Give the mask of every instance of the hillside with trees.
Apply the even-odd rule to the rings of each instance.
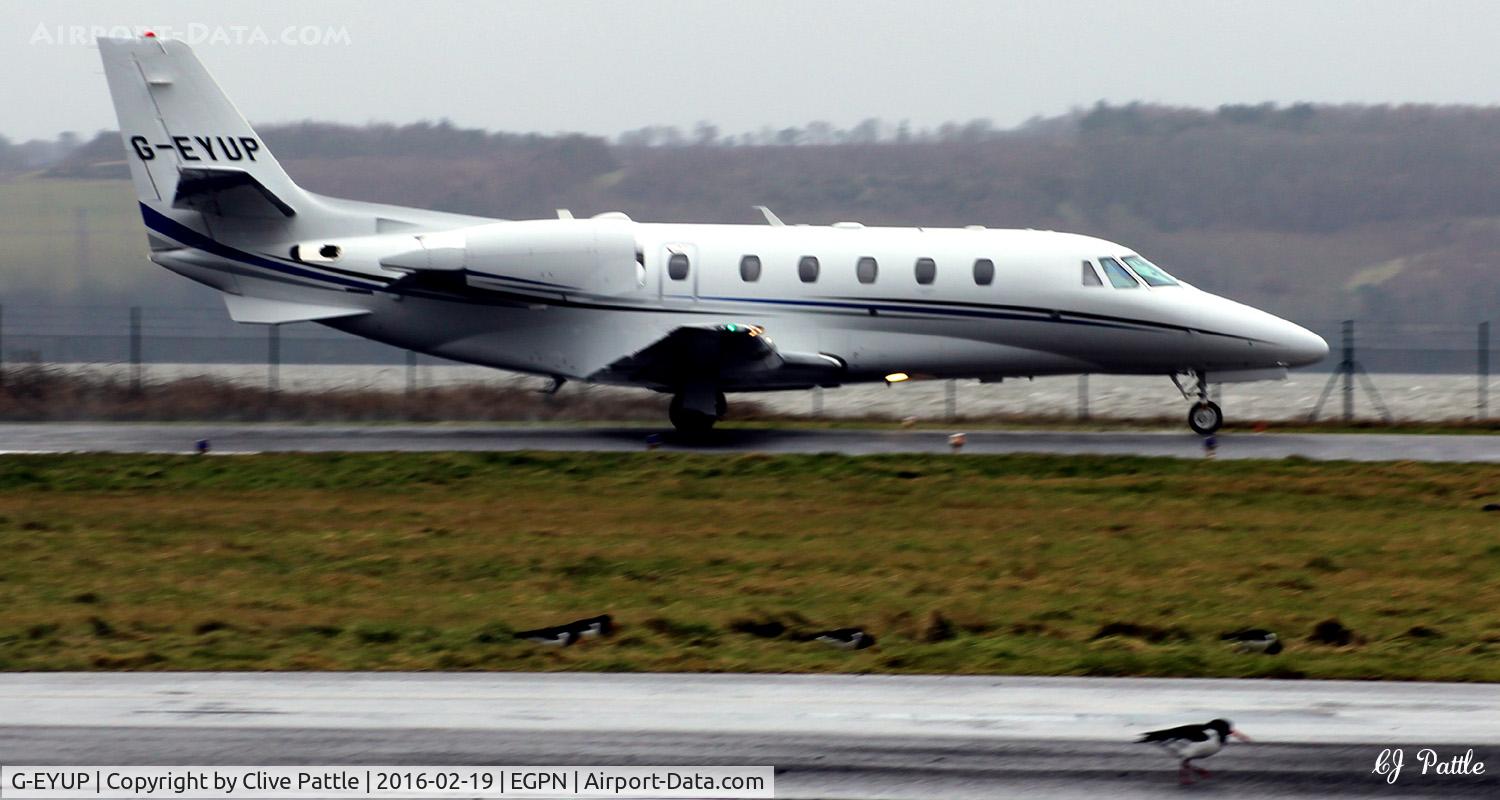
[[[1493,318],[1500,304],[1500,112],[1497,108],[1410,106],[1227,106],[1214,110],[1102,105],[1001,131],[982,120],[921,130],[871,119],[845,130],[824,123],[728,135],[705,123],[687,132],[656,125],[608,139],[588,136],[493,133],[439,123],[351,126],[312,122],[259,126],[263,137],[298,182],[319,193],[509,218],[549,216],[562,207],[581,215],[619,210],[638,220],[758,222],[751,205],[767,204],[788,221],[1049,228],[1089,233],[1125,243],[1192,282],[1296,319],[1320,322],[1348,316],[1395,322],[1458,322]],[[29,238],[56,237],[56,247],[0,253],[7,294],[49,303],[152,302],[189,295],[164,280],[38,280],[39,271],[68,270],[67,263],[30,264],[33,252],[66,262],[79,216],[58,190],[27,195],[30,184],[122,179],[123,153],[115,133],[87,141],[15,144],[0,139],[0,208],[13,212],[0,226],[26,226]],[[98,263],[100,254],[142,249],[143,234],[130,243],[94,242],[82,270],[121,270]],[[125,220],[133,219],[129,188],[107,194]],[[87,234],[115,236],[129,227],[103,223]]]

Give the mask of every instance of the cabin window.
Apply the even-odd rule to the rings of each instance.
[[[916,282],[921,285],[929,285],[934,282],[936,273],[936,265],[934,260],[930,258],[919,258],[915,264],[915,274]]]
[[[761,273],[761,261],[758,256],[752,255],[746,255],[742,257],[739,268],[742,281],[747,282],[757,282]]]
[[[800,280],[804,283],[813,283],[818,279],[820,268],[819,260],[813,256],[804,256],[799,260],[798,267],[798,275]]]
[[[1156,287],[1165,286],[1175,286],[1179,285],[1177,281],[1163,270],[1143,258],[1136,255],[1123,256],[1123,261],[1131,267],[1135,273],[1150,286]]]
[[[862,284],[871,284],[875,282],[878,274],[878,264],[875,258],[871,257],[863,257],[858,260],[856,267],[856,274],[858,281]]]
[[[1131,274],[1118,262],[1112,258],[1104,257],[1099,260],[1112,286],[1116,288],[1138,288],[1139,284]]]
[[[1082,284],[1087,287],[1102,287],[1102,281],[1091,262],[1086,260],[1082,262]]]
[[[992,284],[994,278],[995,270],[993,261],[989,259],[979,259],[974,262],[973,272],[976,285],[986,286]]]
[[[669,257],[668,264],[668,275],[673,280],[679,281],[684,280],[688,277],[690,265],[689,259],[687,255],[682,253],[674,253]]]

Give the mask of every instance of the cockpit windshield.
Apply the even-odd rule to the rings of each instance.
[[[1130,266],[1137,275],[1148,285],[1154,287],[1179,285],[1175,279],[1163,270],[1138,255],[1128,255],[1123,257],[1123,261]]]

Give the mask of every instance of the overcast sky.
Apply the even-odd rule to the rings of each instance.
[[[2,0],[0,133],[16,140],[116,127],[96,49],[70,41],[77,26],[154,27],[188,39],[198,36],[198,54],[252,123],[315,119],[355,123],[449,118],[459,125],[511,131],[580,131],[610,135],[649,124],[674,124],[686,130],[705,119],[728,133],[826,120],[844,128],[870,116],[922,126],[987,117],[1003,127],[1097,102],[1148,101],[1199,106],[1270,101],[1500,103],[1500,4],[1479,1],[1219,2],[1213,0],[912,2],[783,0],[565,2],[313,2],[309,0],[60,3]]]

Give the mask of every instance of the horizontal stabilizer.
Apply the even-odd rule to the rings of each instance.
[[[225,294],[223,297],[230,316],[234,321],[242,323],[273,324],[323,320],[371,313],[368,309],[334,306]]]
[[[294,216],[296,211],[247,171],[230,167],[192,167],[181,169],[172,205],[176,208],[191,209],[220,216]]]

